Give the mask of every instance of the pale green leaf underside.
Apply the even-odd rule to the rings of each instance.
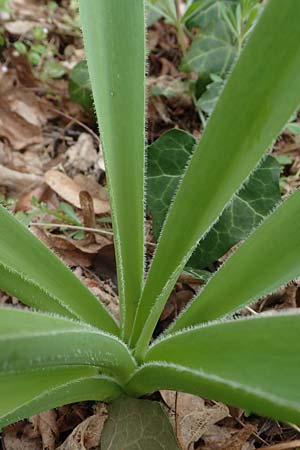
[[[173,430],[169,420],[159,403],[147,400],[138,400],[126,397],[122,397],[113,402],[108,408],[109,417],[104,427],[101,438],[101,450],[179,450]]]
[[[139,0],[99,0],[79,0],[84,39],[91,82],[104,151],[105,163],[109,186],[116,252],[122,333],[124,339],[128,338],[133,322],[136,305],[140,296],[144,277],[144,164],[145,122],[145,32],[144,21],[145,17],[144,2]]]
[[[132,347],[139,341],[137,352],[139,356],[144,352],[166,301],[179,275],[198,242],[216,221],[231,198],[251,173],[297,107],[300,101],[300,78],[299,74],[300,54],[300,4],[298,0],[290,0],[283,3],[279,0],[271,0],[267,5],[236,65],[223,91],[188,167],[166,220],[146,282],[138,309],[133,334]],[[278,33],[278,29],[286,29],[284,35]],[[193,221],[187,219],[193,210]]]
[[[237,54],[237,49],[234,45],[232,36],[226,25],[223,21],[219,21],[209,33],[204,33],[194,40],[184,60],[183,68],[201,74],[217,74],[221,76],[226,74],[226,73],[231,66]]]
[[[135,367],[135,363],[125,344],[114,337],[82,323],[74,322],[67,319],[34,312],[3,308],[0,311],[0,373],[41,368],[78,365],[95,366],[106,373],[113,374],[121,379],[126,379]]]
[[[164,339],[151,347],[146,356],[146,366],[139,368],[127,387],[130,392],[140,395],[162,389],[172,389],[202,396],[227,403],[263,415],[295,423],[300,422],[300,342],[299,338],[300,314],[286,314],[288,315],[263,316],[257,318],[218,323],[185,331]]]
[[[197,27],[205,31],[210,30],[213,25],[223,19],[222,18],[222,4],[225,3],[229,6],[233,6],[237,4],[240,0],[202,0],[198,1],[194,1],[194,5],[190,8],[190,12],[187,16],[187,26],[190,28]]]
[[[268,215],[281,198],[279,186],[279,182],[281,167],[273,157],[269,156],[255,171],[251,176],[244,187],[235,195],[229,206],[225,209],[217,223],[197,247],[187,265],[195,269],[202,269],[214,262],[228,251],[233,245],[246,238],[255,227],[260,224],[264,217]],[[152,218],[153,234],[157,240],[165,218],[187,163],[196,144],[196,140],[190,135],[180,130],[175,129],[167,132],[152,144],[148,149],[147,179],[148,205]],[[189,220],[193,218],[193,211],[190,211]]]
[[[117,383],[108,377],[99,375],[97,370],[93,368],[74,367],[76,368],[65,368],[45,369],[30,371],[30,370],[20,373],[0,374],[0,429],[9,424],[55,407],[62,406],[70,403],[89,400],[109,401],[121,394],[121,390]]]
[[[259,298],[275,290],[300,275],[300,226],[300,190],[296,192],[280,205],[277,209],[236,251],[210,280],[202,291],[171,327],[168,332],[172,332],[185,327],[220,318],[232,313],[251,301]]]
[[[69,317],[79,319],[111,333],[118,334],[118,327],[114,320],[98,300],[79,280],[63,263],[30,232],[13,217],[10,213],[0,206],[0,233],[1,237],[0,248],[0,288],[16,296],[27,305],[44,311],[62,314]]]

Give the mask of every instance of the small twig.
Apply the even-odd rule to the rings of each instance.
[[[52,108],[48,108],[49,110],[61,115],[62,116],[76,123],[84,129],[94,137],[99,144],[100,144],[100,139],[98,135],[86,125],[82,122],[66,113],[63,112],[58,109],[54,108],[50,107]]]
[[[258,314],[255,310],[248,306],[247,306],[244,308],[250,312],[250,313],[254,315],[258,315]]]
[[[299,446],[300,448],[300,440],[295,440],[295,441],[283,443],[265,447],[262,447],[261,450],[280,450],[297,449]]]
[[[287,425],[294,429],[296,431],[300,434],[300,427],[296,425],[291,423],[287,423]]]
[[[95,233],[108,235],[112,236],[115,234],[111,231],[109,231],[105,229],[97,228],[92,228],[80,226],[71,225],[60,223],[51,223],[35,222],[31,222],[31,226],[45,227],[46,228],[55,227],[67,229],[72,230],[76,230]],[[145,241],[148,246],[156,247],[156,244],[152,243],[153,242]]]
[[[71,225],[60,223],[50,223],[36,222],[32,222],[31,224],[32,226],[47,227],[45,228],[52,227],[56,227],[63,228],[71,230],[76,230],[88,232],[103,234],[113,236],[113,233],[114,232],[99,228],[91,228],[79,226]]]

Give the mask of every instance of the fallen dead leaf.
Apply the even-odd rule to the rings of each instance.
[[[88,191],[92,197],[100,199],[100,200],[109,201],[109,197],[107,188],[99,184],[96,179],[95,175],[89,175],[77,174],[73,179],[81,188],[81,190],[86,191]]]
[[[111,280],[104,281],[100,279],[95,280],[88,278],[82,278],[82,280],[89,288],[94,294],[109,310],[118,322],[120,318],[120,314],[118,297],[112,285]]]
[[[51,170],[45,173],[45,182],[62,198],[78,208],[81,209],[80,199],[79,196],[82,189],[76,182],[66,175],[56,170]],[[105,214],[110,211],[109,202],[93,198],[93,202],[94,208],[96,214]]]
[[[66,167],[71,167],[77,171],[81,171],[85,173],[89,171],[96,163],[98,155],[96,150],[94,146],[94,142],[92,136],[87,133],[82,133],[79,138],[77,142],[68,149],[66,153],[67,161]]]
[[[9,110],[5,109],[1,106],[0,111],[0,135],[8,140],[13,148],[17,150],[20,150],[25,147],[32,144],[38,144],[42,142],[42,136],[41,127],[31,124],[26,120],[18,114]],[[2,100],[0,96],[0,105]]]
[[[241,429],[231,428],[224,426],[212,425],[201,438],[203,444],[197,449],[199,450],[253,450],[254,446],[251,442],[247,442],[252,433],[256,431],[255,427],[250,425],[245,427]]]
[[[102,404],[102,406],[96,414],[90,417],[85,420],[75,428],[71,434],[61,446],[56,450],[89,450],[98,447],[100,443],[101,434],[106,420],[107,420],[107,411],[106,406]]]
[[[5,430],[2,434],[2,438],[3,444],[5,450],[41,450],[41,439],[38,437],[32,438],[23,433],[23,425],[21,422],[18,426],[10,427]]]
[[[17,35],[22,35],[27,33],[33,29],[38,26],[40,26],[40,23],[35,21],[25,20],[16,20],[14,21],[9,21],[4,23],[4,26],[5,30],[12,34]]]
[[[163,399],[171,410],[176,413],[176,432],[178,440],[183,450],[191,450],[194,448],[194,444],[214,425],[221,420],[229,416],[229,410],[224,404],[218,403],[212,406],[207,405],[204,399],[190,394],[178,393],[174,391],[163,391],[160,391]]]
[[[24,55],[20,54],[11,48],[7,48],[3,53],[5,57],[11,64],[15,68],[17,77],[20,84],[25,87],[29,88],[33,88],[39,85],[38,81],[33,74],[32,67],[26,54]],[[14,71],[10,69],[9,73],[5,74],[5,77],[1,76],[7,80],[7,78],[11,77]],[[6,91],[1,85],[2,92]]]
[[[40,435],[42,439],[43,450],[55,450],[55,442],[59,432],[56,421],[57,418],[55,410],[49,410],[49,411],[41,413],[35,416],[34,416],[29,419],[32,424],[34,428],[33,431],[33,435],[39,436]]]
[[[40,126],[46,123],[48,117],[47,114],[47,105],[48,105],[45,101],[41,102],[36,95],[29,91],[24,88],[19,88],[17,89],[13,89],[1,95],[1,105],[6,104],[11,111],[17,114],[28,122],[33,125]]]
[[[30,187],[33,187],[41,183],[42,183],[42,177],[34,174],[18,172],[19,171],[12,170],[0,164],[0,185],[5,186],[9,188],[17,191],[21,191]]]
[[[76,248],[66,240],[63,239],[59,236],[57,237],[36,226],[33,226],[32,229],[33,234],[37,237],[47,246],[55,253],[62,258],[65,263],[69,266],[91,267],[92,263],[92,257],[95,256],[91,253],[85,253],[80,250]]]

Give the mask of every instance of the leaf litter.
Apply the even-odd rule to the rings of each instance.
[[[103,157],[99,143],[93,114],[69,100],[68,73],[84,56],[76,14],[75,1],[67,0],[58,1],[52,12],[48,7],[51,2],[32,0],[11,0],[9,13],[0,13],[5,42],[0,63],[0,190],[1,201],[28,223],[49,223],[54,226],[32,226],[32,230],[70,266],[74,272],[111,310],[117,318],[119,313],[113,240]],[[299,429],[256,416],[247,417],[242,410],[238,411],[188,394],[161,392],[146,402],[133,400],[123,400],[109,407],[109,420],[105,404],[99,404],[95,411],[90,402],[62,407],[36,416],[6,429],[2,436],[2,446],[7,450],[75,449],[81,450],[97,448],[115,445],[110,431],[116,421],[124,422],[132,411],[150,407],[160,416],[163,404],[171,417],[182,450],[251,450],[255,448],[268,448],[278,450],[299,447]],[[201,122],[190,95],[186,91],[187,83],[195,81],[194,75],[181,72],[181,56],[174,27],[160,20],[150,28],[148,38],[149,55],[150,95],[148,110],[150,144],[165,132],[176,126],[198,139]],[[300,184],[299,139],[296,126],[285,130],[275,144],[273,154],[281,166],[281,193],[285,195]],[[188,272],[179,279],[159,324],[161,332],[204,282],[202,278]],[[268,310],[300,307],[300,284],[296,282],[257,303],[251,313],[248,309],[240,312],[245,315]],[[39,65],[32,65],[29,60],[30,48],[35,44],[33,34],[36,28],[46,29],[46,38],[41,44],[48,48]],[[165,444],[169,450],[180,448],[169,429],[162,427],[160,418],[157,434],[164,430],[161,441],[170,437],[172,443]],[[24,307],[18,300],[0,292],[0,304]],[[58,220],[56,216],[62,203],[69,204],[69,221]],[[27,54],[20,54],[13,45],[22,41],[27,47]],[[208,274],[214,271],[225,260],[221,258],[208,266]],[[150,217],[147,223],[147,241],[154,242]],[[93,228],[107,230],[107,235],[84,230]],[[53,78],[44,72],[45,62],[51,69]],[[130,442],[126,443],[121,434],[121,442],[131,450]],[[154,248],[148,245],[148,257]],[[150,441],[155,429],[149,430]],[[50,43],[55,50],[49,53]],[[122,432],[130,430],[124,425]],[[71,229],[72,224],[80,230]],[[147,449],[148,442],[142,448]]]

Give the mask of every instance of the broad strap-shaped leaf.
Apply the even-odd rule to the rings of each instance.
[[[173,324],[168,331],[169,333],[190,326],[220,318],[230,314],[241,308],[246,304],[274,291],[281,286],[300,275],[300,261],[299,257],[300,249],[300,190],[291,195],[236,251],[209,281],[202,291],[182,314]]]
[[[122,380],[128,377],[136,365],[134,360],[125,344],[116,337],[84,324],[67,319],[34,312],[5,308],[1,308],[0,313],[0,373],[14,372],[29,369],[49,368],[73,365],[95,366],[106,373],[111,373]]]
[[[7,425],[55,407],[61,406],[71,403],[89,400],[110,401],[121,394],[121,388],[113,379],[103,375],[99,375],[97,369],[93,368],[79,367],[73,368],[64,368],[33,370],[28,370],[24,372],[4,374],[0,374],[0,430]]]
[[[249,178],[246,184],[233,198],[232,202],[223,212],[219,220],[197,247],[187,265],[196,269],[203,269],[223,255],[234,245],[248,236],[250,232],[260,224],[263,218],[267,216],[281,199],[279,184],[281,166],[273,157],[268,156]],[[147,180],[148,206],[152,219],[153,236],[158,239],[165,218],[187,163],[196,144],[196,140],[189,134],[180,130],[174,129],[165,133],[148,148]]]
[[[84,40],[96,110],[100,127],[109,186],[115,242],[118,276],[121,321],[123,337],[127,339],[131,330],[137,303],[140,297],[144,276],[144,164],[145,128],[145,22],[144,0],[79,0]]]
[[[141,395],[161,389],[171,389],[195,394],[234,405],[259,414],[295,423],[300,422],[300,342],[299,338],[300,314],[277,315],[218,323],[181,332],[164,339],[151,347],[146,356],[146,364],[137,370],[127,387],[129,392]]]
[[[45,311],[60,314],[87,322],[92,325],[114,334],[119,334],[117,325],[112,317],[100,302],[61,261],[28,230],[22,225],[6,210],[0,206],[0,288],[17,297],[27,305]]]
[[[216,221],[233,195],[246,180],[268,148],[284,126],[300,101],[300,75],[299,71],[300,57],[300,1],[290,0],[283,3],[281,0],[270,0],[267,5],[236,65],[228,80],[187,169],[164,225],[155,255],[145,285],[136,318],[132,341],[134,347],[139,339],[137,353],[140,357],[145,351],[161,312],[175,282],[198,242],[209,230]],[[283,36],[278,29],[287,29]],[[194,218],[189,219],[192,210]]]

